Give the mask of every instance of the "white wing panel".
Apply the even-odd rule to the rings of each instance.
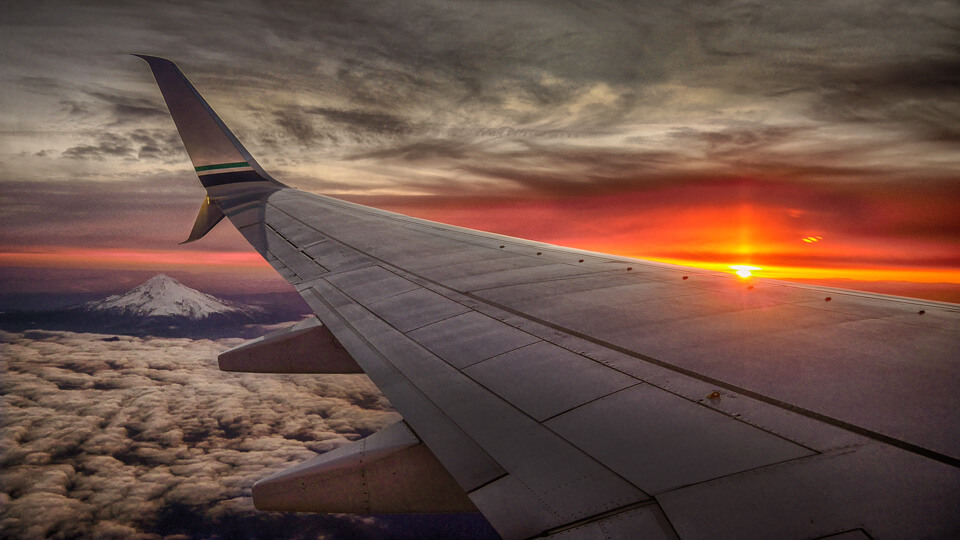
[[[863,441],[861,445],[845,448],[808,459],[789,462],[659,495],[657,499],[681,538],[688,540],[714,540],[718,538],[819,538],[862,527],[873,539],[960,538],[960,521],[956,519],[960,492],[960,482],[954,468],[889,446]]]
[[[648,493],[657,494],[684,486],[814,454],[812,450],[744,423],[704,406],[693,406],[685,399],[648,384],[642,384],[602,398],[548,421],[548,426]]]
[[[403,293],[418,289],[418,285],[394,273],[379,266],[372,266],[350,271],[338,273],[329,277],[327,281],[360,303],[366,304],[384,300]]]
[[[540,422],[590,401],[640,383],[636,379],[548,342],[541,341],[474,364],[463,370],[465,374],[487,387]],[[575,377],[577,384],[571,384],[571,377]]]
[[[944,328],[948,314],[960,320],[960,308],[942,304],[866,297],[841,291],[822,291],[757,280],[749,290],[744,283],[705,276],[693,276],[682,282],[680,293],[646,294],[661,288],[640,282],[633,286],[585,288],[588,283],[573,283],[569,293],[564,283],[526,284],[481,291],[477,296],[501,307],[533,316],[541,321],[589,338],[599,345],[621,349],[685,373],[696,373],[706,381],[722,382],[728,390],[767,397],[770,402],[788,404],[846,425],[852,425],[951,457],[953,464],[960,456],[960,398],[953,389],[960,387],[960,331]],[[603,279],[595,276],[574,282]],[[775,300],[782,289],[784,301]]]
[[[368,305],[369,309],[379,317],[402,332],[407,332],[471,311],[468,307],[453,301],[429,290],[418,288]]]
[[[488,316],[474,311],[470,312],[414,330],[408,335],[435,354],[460,370],[481,361],[537,342],[539,338],[500,322]]]

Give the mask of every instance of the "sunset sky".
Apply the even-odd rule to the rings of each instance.
[[[0,35],[0,294],[43,292],[118,292],[161,270],[212,292],[289,289],[226,223],[201,241],[182,247],[204,194],[146,64],[128,53],[153,54],[173,59],[266,170],[289,185],[428,219],[590,250],[725,269],[739,263],[759,267],[758,276],[799,279],[878,281],[877,290],[960,302],[960,74],[960,3],[933,1],[903,2],[622,2],[16,2],[5,4]]]

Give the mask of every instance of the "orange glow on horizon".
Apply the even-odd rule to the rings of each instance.
[[[353,201],[443,223],[581,249],[731,273],[731,265],[750,265],[753,277],[792,280],[837,280],[960,285],[960,244],[947,233],[956,221],[954,187],[939,187],[928,192],[892,191],[883,186],[848,192],[841,188],[745,180],[739,183],[709,181],[660,186],[646,191],[588,196],[529,199],[485,199],[478,197],[439,199],[427,197],[353,197]]]
[[[868,281],[900,281],[918,283],[945,283],[960,284],[960,270],[931,268],[827,268],[792,266],[765,265],[763,268],[749,267],[751,277],[791,280],[845,280]],[[647,259],[666,263],[724,272],[739,269],[743,265],[731,265],[724,263],[668,258],[648,258]]]
[[[34,251],[0,252],[0,266],[46,268],[105,268],[151,270],[175,267],[184,268],[216,267],[221,270],[231,270],[272,269],[257,252],[222,252],[183,250],[145,250],[60,248],[52,247],[45,249],[41,248]]]
[[[952,233],[956,220],[954,187],[912,193],[888,192],[881,186],[865,195],[859,191],[854,194],[789,183],[743,182],[730,189],[729,182],[703,182],[686,185],[664,185],[647,191],[555,198],[514,198],[395,196],[343,197],[354,202],[438,222],[563,246],[729,273],[739,270],[730,266],[750,266],[750,277],[802,281],[896,282],[918,284],[942,284],[960,299],[960,244]],[[201,251],[194,246],[166,250],[77,248],[46,245],[13,248],[10,252],[0,252],[0,266],[67,269],[212,270],[273,274],[272,268],[254,251],[241,246],[242,239],[221,251]]]
[[[0,266],[47,268],[89,268],[154,269],[174,267],[214,267],[224,270],[273,270],[257,252],[224,252],[156,250],[94,249],[63,249],[51,248],[47,250],[16,252],[0,252]],[[751,277],[779,279],[843,279],[867,281],[906,281],[920,283],[960,283],[960,269],[859,267],[839,268],[780,265],[769,265],[759,266],[665,257],[651,257],[629,252],[625,249],[606,249],[611,253],[671,264],[729,273],[739,273],[743,269],[749,271]],[[583,241],[576,247],[592,250],[599,250]]]

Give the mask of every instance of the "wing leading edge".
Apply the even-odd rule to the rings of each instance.
[[[377,384],[409,425],[371,442],[383,456],[417,455],[423,471],[438,463],[502,536],[705,538],[818,538],[841,534],[854,538],[956,537],[960,530],[960,412],[960,312],[958,306],[835,290],[828,305],[821,289],[758,280],[750,290],[734,278],[709,272],[568,249],[425,221],[291,189],[266,175],[171,61],[143,56],[150,65],[208,196],[190,240],[210,230],[219,210],[311,306],[338,347]],[[316,464],[324,477],[345,466],[347,485],[367,477],[344,464],[363,462],[360,447]],[[261,492],[283,491],[287,501],[305,499],[309,480],[254,489]],[[363,488],[386,492],[395,487],[383,479]],[[424,510],[424,505],[389,505],[385,507]]]

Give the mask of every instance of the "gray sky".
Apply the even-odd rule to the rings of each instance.
[[[592,230],[611,231],[639,210],[627,208],[590,213],[581,208],[606,196],[644,199],[642,209],[654,222],[658,211],[675,217],[634,237],[617,237],[622,252],[678,258],[687,251],[709,252],[711,222],[678,221],[677,196],[692,210],[747,203],[771,214],[765,228],[783,231],[770,249],[772,261],[798,259],[786,242],[817,233],[833,241],[805,263],[838,266],[853,254],[878,264],[952,268],[960,267],[960,182],[960,3],[946,1],[720,2],[83,2],[12,2],[0,22],[0,173],[2,251],[54,251],[65,246],[120,249],[170,249],[187,234],[202,193],[147,67],[131,51],[173,58],[257,159],[276,177],[298,187],[440,219],[468,208],[480,214],[496,204],[554,201],[554,209],[584,212],[565,237],[554,234],[565,222],[465,219],[461,223],[590,248],[606,247],[589,238]],[[211,237],[187,250],[246,251],[237,233],[221,226]],[[740,200],[710,201],[716,184],[750,187]],[[663,247],[683,243],[686,251]]]

